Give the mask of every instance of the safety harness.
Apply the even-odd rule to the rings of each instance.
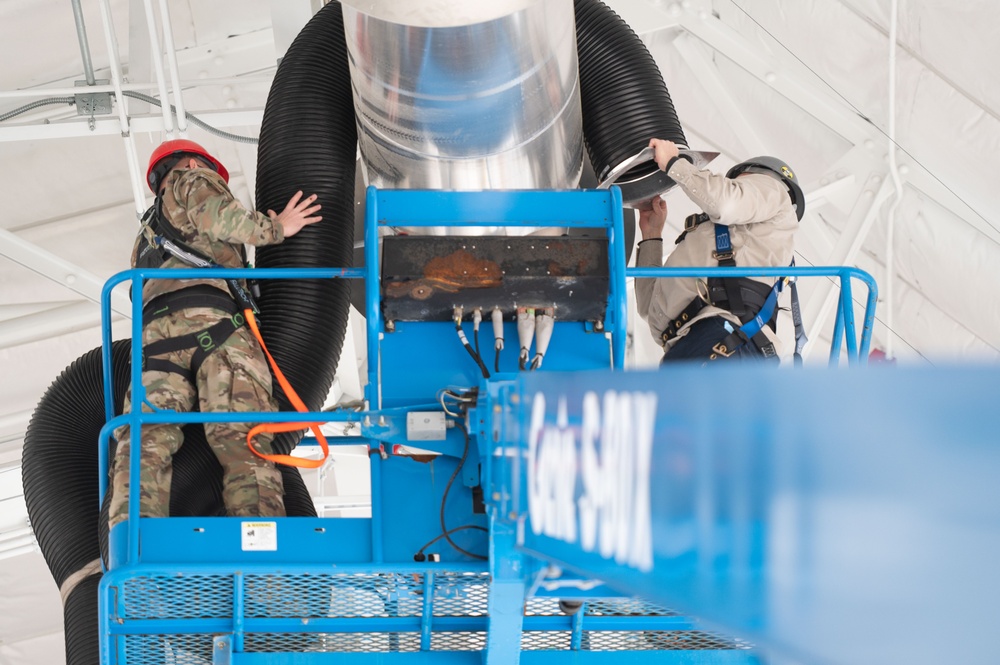
[[[191,286],[156,297],[143,307],[143,325],[167,315],[187,308],[208,307],[226,312],[229,316],[204,330],[186,335],[153,342],[143,347],[143,370],[178,373],[193,384],[200,367],[208,355],[220,347],[242,326],[247,324],[264,352],[280,386],[297,411],[305,413],[309,410],[288,381],[267,348],[259,330],[255,315],[259,311],[251,291],[255,290],[252,281],[249,290],[238,279],[226,279],[231,297],[218,289],[206,284]],[[319,428],[320,423],[289,422],[285,423],[263,423],[251,428],[247,435],[247,445],[254,455],[273,462],[303,468],[317,468],[323,465],[329,453],[328,442]],[[219,268],[223,267],[186,244],[179,233],[161,214],[162,200],[158,196],[156,202],[143,216],[136,262],[136,268],[159,268],[171,255],[194,268]],[[293,432],[307,428],[312,431],[323,452],[322,458],[315,460],[280,454],[268,454],[257,451],[252,440],[259,433]],[[189,369],[155,356],[195,348]],[[246,268],[245,253],[242,262]]]
[[[762,331],[765,325],[776,331],[777,306],[778,296],[787,282],[790,286],[792,295],[791,306],[796,340],[794,357],[796,366],[802,363],[801,352],[807,340],[802,322],[796,282],[792,277],[778,278],[771,287],[749,278],[741,277],[708,279],[708,298],[696,297],[682,311],[678,317],[671,321],[660,337],[664,343],[676,337],[679,331],[703,309],[710,305],[729,311],[741,321],[742,325],[738,328],[726,321],[727,336],[714,345],[709,360],[730,357],[744,345],[751,342],[765,358],[777,356],[775,346]],[[716,250],[711,254],[720,267],[736,267],[728,226],[714,224]],[[674,243],[679,245],[691,231],[701,224],[710,221],[707,213],[691,214],[686,218],[684,229]],[[794,258],[789,266],[794,268]]]

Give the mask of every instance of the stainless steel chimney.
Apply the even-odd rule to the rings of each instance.
[[[569,0],[497,0],[489,2],[450,0],[345,0],[343,8],[360,148],[369,183],[384,188],[425,188],[461,190],[577,187],[582,169],[583,139],[573,1]]]

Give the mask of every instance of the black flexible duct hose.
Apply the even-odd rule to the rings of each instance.
[[[658,67],[639,37],[613,10],[599,0],[575,0],[575,9],[584,136],[589,156],[598,178],[603,179],[606,171],[630,158],[646,147],[650,138],[667,139],[686,147],[687,143],[671,99]],[[630,170],[625,177],[635,177],[651,173],[656,169],[655,163],[646,163]]]
[[[317,193],[323,219],[281,244],[257,249],[257,264],[261,267],[350,267],[353,257],[355,158],[357,137],[341,5],[334,1],[318,12],[297,36],[282,60],[269,93],[263,119],[258,154],[256,201],[258,209],[280,211],[295,192]],[[319,410],[331,387],[341,351],[349,315],[350,284],[344,280],[272,280],[261,283],[262,335],[286,376],[310,410]],[[301,437],[301,433],[278,434],[273,445],[276,452],[288,453]],[[292,410],[284,394],[278,395],[281,410]]]

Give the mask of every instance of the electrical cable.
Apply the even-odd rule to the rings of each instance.
[[[208,132],[222,138],[236,142],[251,144],[255,145],[259,143],[259,139],[255,137],[251,137],[235,134],[218,129],[209,125],[199,118],[189,112],[185,111],[184,115],[191,123],[196,125]],[[147,94],[131,91],[123,91],[124,96],[133,98],[162,108],[162,102],[158,99]],[[169,107],[172,113],[176,116],[177,112],[176,107],[172,103]]]
[[[448,481],[445,488],[442,498],[440,510],[440,520],[442,531],[441,535],[455,550],[464,555],[479,560],[488,560],[488,557],[470,552],[459,546],[451,539],[450,535],[451,531],[446,527],[445,512],[446,501],[451,487],[454,481],[464,466],[469,451],[470,439],[468,431],[465,427],[460,427],[464,437],[464,446],[462,456],[455,470]]]
[[[414,556],[415,561],[423,561],[425,556],[424,554],[424,550],[443,538],[445,538],[445,533],[442,533],[423,545]],[[447,533],[449,535],[462,530],[471,529],[479,530],[488,533],[488,529],[478,525],[470,525],[472,524],[451,528]]]
[[[37,100],[2,114],[0,114],[0,122],[2,122],[39,107],[47,105],[62,104],[75,105],[75,98],[71,96],[68,97],[56,97],[45,99]]]
[[[495,354],[495,361],[494,365],[496,374],[500,372],[499,365],[500,357],[502,348],[497,348]]]
[[[488,369],[477,352],[470,345],[461,325],[460,320],[456,317],[455,327],[460,340],[466,350],[477,364],[481,371],[483,378],[491,378]]]

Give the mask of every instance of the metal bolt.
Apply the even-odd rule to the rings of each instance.
[[[596,321],[594,326],[596,330],[600,331],[604,329],[603,322],[599,320],[597,321]]]
[[[390,332],[394,332],[395,328],[395,324],[394,321],[390,320],[385,323],[385,327],[386,331]]]
[[[498,492],[494,492],[492,496],[493,500],[498,502],[501,498],[501,494]]]
[[[517,513],[515,511],[511,511],[508,515],[508,518],[512,520],[516,520],[518,517]]]

